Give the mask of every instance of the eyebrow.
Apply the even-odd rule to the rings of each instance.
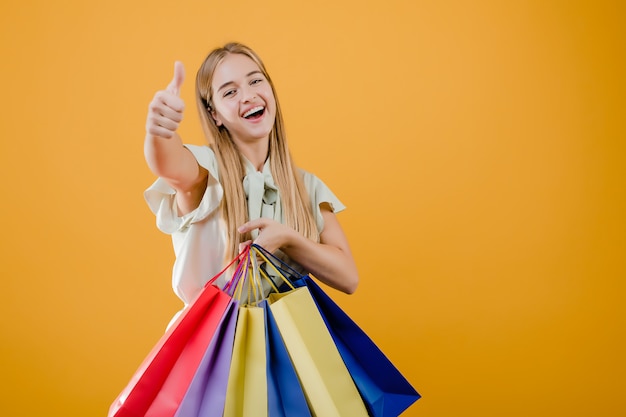
[[[233,81],[229,81],[220,86],[217,90],[218,92],[230,85],[236,83]],[[249,77],[257,73],[262,75],[262,72],[259,70],[254,70],[246,75],[246,77]]]

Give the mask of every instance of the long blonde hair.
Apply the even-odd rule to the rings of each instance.
[[[287,143],[282,114],[274,86],[261,60],[256,53],[246,46],[238,43],[229,43],[210,52],[198,71],[196,78],[196,100],[204,133],[209,144],[216,154],[219,171],[219,180],[224,190],[224,195],[221,205],[223,218],[226,224],[229,241],[225,257],[232,259],[238,252],[240,243],[252,238],[249,234],[242,235],[236,229],[248,220],[247,201],[242,182],[246,174],[242,156],[225,126],[218,126],[210,113],[212,106],[212,86],[213,75],[217,67],[228,54],[243,54],[254,61],[270,84],[276,103],[276,113],[274,125],[269,136],[269,152],[271,173],[278,188],[281,198],[284,223],[313,241],[319,241],[319,235],[308,194],[305,188],[302,177],[291,156]]]

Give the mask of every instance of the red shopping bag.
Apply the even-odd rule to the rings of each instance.
[[[215,280],[244,255],[245,250],[225,268],[207,283],[203,290],[193,303],[187,306],[146,357],[127,385],[110,407],[108,417],[172,417],[175,413],[225,312],[232,301],[232,297],[213,285]]]

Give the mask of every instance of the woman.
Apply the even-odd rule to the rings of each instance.
[[[348,243],[335,214],[345,208],[329,189],[314,175],[297,169],[293,162],[287,145],[282,115],[272,82],[261,60],[249,47],[236,43],[230,43],[211,52],[199,69],[196,79],[196,99],[208,146],[184,145],[177,131],[182,120],[185,107],[179,95],[184,79],[184,69],[181,63],[176,62],[173,79],[166,89],[156,93],[149,107],[144,151],[148,166],[159,178],[146,192],[145,196],[157,219],[159,229],[172,235],[176,257],[173,273],[173,284],[176,294],[186,303],[191,302],[206,282],[222,269],[226,261],[234,258],[245,243],[253,241],[271,252],[275,252],[300,271],[310,273],[329,286],[346,293],[354,292],[358,283],[358,274]]]

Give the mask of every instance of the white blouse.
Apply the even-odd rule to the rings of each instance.
[[[223,189],[219,181],[218,164],[214,153],[208,146],[185,145],[192,153],[200,165],[209,171],[209,175],[206,190],[198,207],[189,213],[182,216],[178,215],[175,195],[176,191],[161,178],[157,179],[143,194],[151,210],[156,216],[157,227],[163,232],[171,235],[176,258],[173,267],[172,284],[174,292],[186,305],[193,301],[207,282],[224,268],[227,239],[226,225],[218,208],[223,195]],[[247,198],[249,219],[253,220],[261,217],[283,222],[279,192],[270,173],[269,160],[265,164],[262,172],[255,170],[252,164],[246,160],[246,176],[243,183]],[[319,204],[328,203],[335,214],[346,208],[322,181],[312,174],[301,170],[306,189],[310,198],[318,229],[321,234],[324,225]],[[231,277],[225,274],[215,282],[221,288]],[[301,267],[290,261],[291,265],[302,271]],[[259,233],[254,230],[253,239]]]

